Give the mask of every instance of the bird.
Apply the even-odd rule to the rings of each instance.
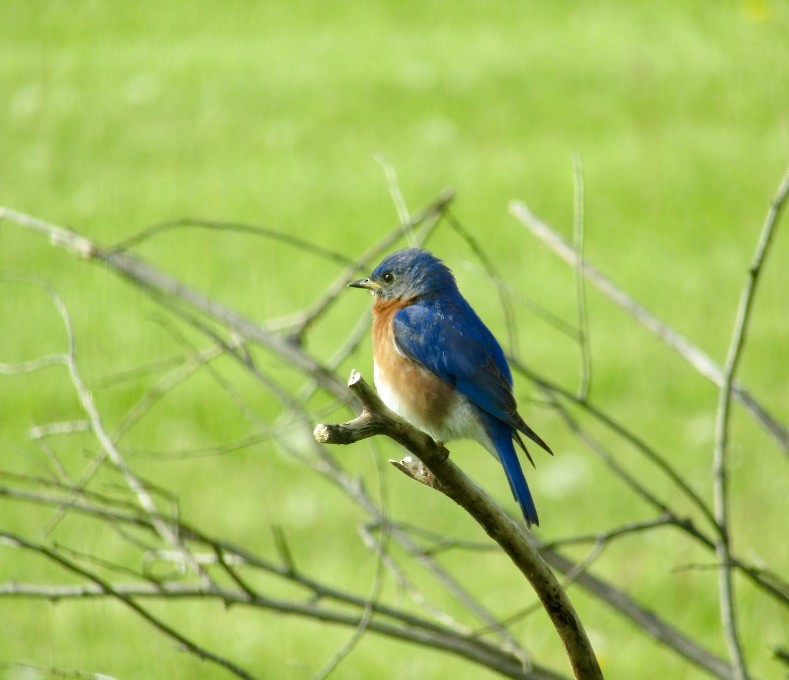
[[[515,500],[519,505],[528,528],[539,525],[539,517],[515,448],[516,442],[534,466],[522,434],[552,455],[551,449],[524,421],[517,411],[511,371],[500,344],[461,293],[450,268],[428,250],[407,247],[387,255],[368,277],[349,282],[347,286],[369,290],[374,297],[372,330],[375,386],[382,400],[392,411],[439,443],[460,439],[474,439],[501,462]]]

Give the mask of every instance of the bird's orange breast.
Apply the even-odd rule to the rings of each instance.
[[[393,326],[394,315],[410,303],[406,300],[385,301],[376,299],[373,309],[374,318],[372,331],[376,372],[376,382],[380,392],[384,392],[380,383],[385,383],[387,392],[397,396],[396,405],[394,399],[384,400],[390,408],[417,427],[430,433],[442,424],[455,400],[454,389],[423,366],[400,352],[396,347]]]

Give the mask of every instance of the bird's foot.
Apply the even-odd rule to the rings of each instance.
[[[449,450],[445,447],[444,443],[436,441],[437,446],[441,449],[440,453],[441,457],[442,462],[443,461],[447,460],[450,454]]]

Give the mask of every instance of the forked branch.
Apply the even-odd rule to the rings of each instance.
[[[584,628],[567,595],[548,566],[527,540],[523,530],[489,497],[466,476],[450,459],[446,449],[390,411],[357,371],[352,371],[348,386],[363,405],[361,414],[351,421],[341,424],[318,424],[314,431],[315,439],[321,443],[336,444],[348,444],[380,434],[385,434],[399,443],[418,458],[421,463],[408,458],[391,462],[411,477],[442,492],[465,509],[500,546],[529,581],[542,603],[563,643],[576,679],[602,679],[602,673]]]

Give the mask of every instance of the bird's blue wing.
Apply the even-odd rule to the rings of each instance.
[[[426,305],[418,302],[402,309],[395,314],[393,322],[395,340],[400,351],[424,366],[438,377],[450,384],[480,408],[514,429],[521,429],[522,420],[517,414],[512,388],[511,374],[502,350],[495,338],[463,298],[456,301]]]
[[[517,413],[509,368],[500,345],[469,305],[462,299],[456,302],[427,305],[417,303],[397,311],[393,319],[394,337],[399,351],[414,360],[451,385],[483,411],[480,415],[506,473],[512,491],[521,508],[528,525],[540,523],[536,508],[514,448],[513,441],[519,429],[547,449],[547,445],[526,425]],[[517,438],[524,451],[529,454],[521,440]]]

